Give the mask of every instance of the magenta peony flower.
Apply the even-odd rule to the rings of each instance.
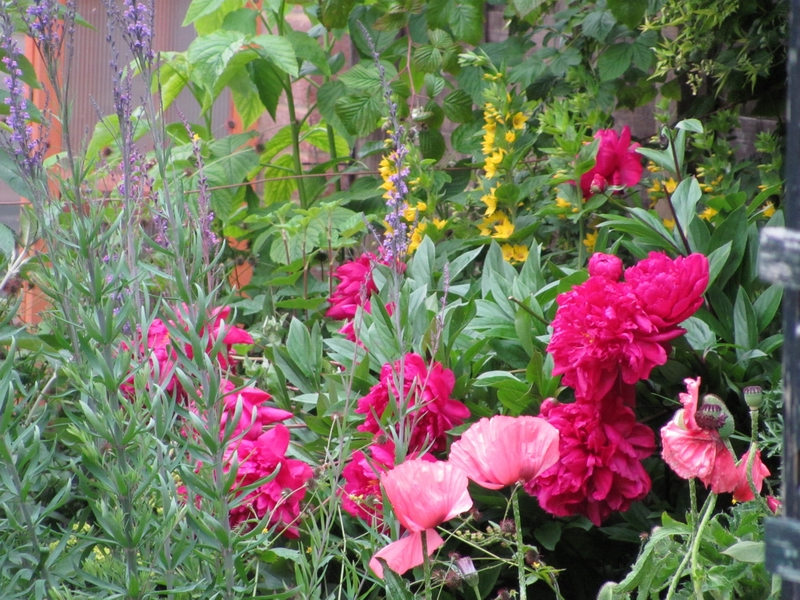
[[[696,253],[686,257],[679,257],[673,260],[661,252],[651,252],[648,258],[625,270],[625,279],[650,319],[660,330],[671,328],[692,316],[703,303],[703,298],[709,279],[709,265],[706,256]]]
[[[383,505],[379,479],[382,474],[394,468],[396,459],[395,445],[390,440],[383,444],[374,444],[367,447],[370,458],[363,451],[356,451],[350,461],[344,468],[342,473],[346,483],[339,492],[342,499],[342,507],[347,513],[365,520],[373,527],[383,527]],[[430,462],[437,462],[431,454],[425,454],[420,459]],[[409,459],[416,457],[412,454]]]
[[[370,561],[370,568],[383,579],[383,567],[377,559],[382,557],[392,570],[400,574],[423,563],[422,546],[422,535],[426,536],[428,556],[445,543],[434,528],[471,508],[473,504],[468,492],[468,479],[461,470],[445,462],[429,462],[419,459],[404,462],[381,476],[381,482],[387,497],[400,524],[407,530],[408,534],[378,551]]]
[[[299,504],[305,496],[305,486],[313,474],[311,467],[300,460],[286,458],[285,454],[289,443],[289,430],[283,425],[279,424],[254,440],[244,439],[239,441],[226,452],[225,461],[229,464],[235,460],[240,464],[232,489],[233,493],[240,488],[254,484],[260,479],[271,476],[279,466],[280,468],[275,478],[250,492],[243,498],[237,496],[235,505],[230,512],[230,521],[232,526],[269,516],[269,525],[276,528],[287,537],[294,538],[299,537],[297,525],[299,520],[300,510]]]
[[[327,317],[338,320],[352,319],[355,315],[357,307],[362,306],[377,289],[372,277],[372,264],[378,260],[372,253],[364,253],[356,260],[341,264],[332,275],[340,280],[330,299],[331,305],[326,313]]]
[[[662,456],[667,464],[683,479],[698,478],[715,493],[733,492],[739,483],[739,475],[736,468],[734,456],[723,440],[718,429],[724,425],[725,416],[714,410],[702,412],[701,424],[698,424],[698,394],[700,383],[699,379],[685,379],[688,393],[680,393],[680,400],[684,408],[677,411],[674,417],[661,431],[663,449]]]
[[[541,406],[541,416],[559,431],[559,447],[560,457],[557,463],[525,486],[526,491],[537,498],[543,509],[557,516],[584,514],[598,527],[613,511],[626,511],[633,502],[643,499],[650,492],[651,482],[640,461],[650,456],[655,449],[654,435],[651,429],[636,422],[634,412],[622,403],[621,399],[604,399],[602,412],[595,404],[583,402],[560,404],[548,398]]]
[[[747,468],[747,464],[750,454],[749,449],[742,457],[737,467],[739,481],[737,486],[733,493],[733,498],[738,502],[745,502],[754,500],[755,496],[750,488],[746,472]],[[764,478],[768,477],[770,473],[769,469],[763,464],[759,450],[757,449],[752,469],[752,478],[757,491],[760,493],[762,488]]]
[[[462,470],[473,481],[484,488],[497,490],[519,482],[528,483],[554,464],[559,458],[559,445],[558,430],[543,419],[529,416],[513,417],[498,415],[490,419],[484,418],[474,424],[462,434],[461,438],[452,445],[448,461]]]
[[[372,387],[369,393],[359,400],[356,413],[366,415],[365,422],[358,426],[358,430],[378,434],[383,432],[381,421],[391,399],[393,407],[398,403],[409,403],[404,409],[393,414],[390,427],[405,428],[410,434],[408,448],[409,452],[419,451],[429,445],[431,453],[444,450],[446,443],[446,432],[462,423],[471,413],[462,402],[449,398],[455,384],[454,373],[436,362],[429,368],[421,356],[409,352],[402,361],[383,365],[378,384]],[[395,380],[400,378],[402,364],[403,392],[398,391]]]
[[[239,420],[233,433],[233,439],[241,436],[247,439],[254,440],[259,438],[266,426],[291,418],[293,413],[278,408],[267,406],[266,402],[272,399],[270,394],[254,387],[246,387],[234,392],[236,387],[231,381],[223,382],[224,408],[221,418],[223,432],[229,419],[234,418],[237,403],[241,401],[241,411]]]
[[[581,176],[580,185],[584,199],[589,198],[595,193],[604,191],[608,185],[617,187],[624,186],[633,186],[639,183],[643,170],[640,155],[634,150],[639,147],[638,143],[631,144],[631,137],[630,128],[626,125],[619,136],[613,129],[600,130],[595,134],[595,138],[600,140],[597,152],[595,166]]]
[[[150,364],[154,374],[158,371],[159,385],[169,393],[175,392],[179,396],[184,395],[179,381],[173,371],[177,355],[173,347],[168,329],[161,319],[154,319],[151,323],[144,338],[144,342],[139,344],[139,351],[143,357],[149,356]],[[134,394],[133,374],[119,388],[127,398],[132,398]],[[126,350],[130,348],[124,342],[121,347]]]
[[[590,277],[604,277],[614,282],[618,282],[622,275],[623,269],[622,261],[616,256],[597,252],[593,254],[589,261],[588,270]]]
[[[597,400],[608,395],[620,375],[625,384],[634,384],[641,379],[646,379],[653,368],[666,362],[665,342],[681,334],[682,330],[660,332],[645,313],[629,286],[603,277],[592,277],[585,283],[558,297],[559,308],[552,323],[553,331],[547,350],[553,355],[554,365],[553,375],[563,374],[562,384],[573,387],[578,398],[589,400]]]
[[[227,306],[213,309],[211,313],[210,326],[204,326],[200,333],[202,337],[208,330],[208,344],[205,352],[209,355],[220,336],[225,347],[215,358],[223,370],[233,367],[236,362],[233,357],[232,348],[233,344],[253,344],[254,340],[246,331],[237,326],[228,324],[226,320],[230,317],[231,308]],[[188,358],[193,358],[193,347],[188,343],[183,346]],[[182,320],[182,313],[188,313],[188,308],[184,305],[182,311],[178,311],[178,315]]]

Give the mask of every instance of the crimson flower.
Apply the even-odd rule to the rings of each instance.
[[[139,346],[140,351],[143,356],[148,356],[152,370],[158,373],[159,384],[169,393],[177,390],[179,395],[182,390],[179,382],[173,371],[177,355],[173,347],[168,329],[162,320],[156,318],[150,324]],[[126,397],[132,398],[134,394],[133,374],[129,379],[119,387]],[[123,349],[128,349],[127,344],[122,343]]]
[[[408,531],[407,535],[379,550],[370,561],[370,568],[383,579],[383,566],[377,559],[382,558],[394,572],[401,574],[424,562],[422,551],[422,536],[425,536],[428,556],[443,545],[444,541],[434,528],[471,508],[473,504],[468,492],[468,479],[461,470],[445,462],[430,462],[420,459],[413,459],[403,463],[381,476],[381,484],[399,522]]]
[[[608,394],[620,375],[625,384],[634,384],[641,379],[646,379],[654,367],[667,362],[666,342],[682,333],[679,329],[661,332],[650,319],[628,285],[600,276],[595,276],[568,292],[557,296],[559,307],[552,323],[553,331],[547,350],[553,355],[554,363],[553,375],[563,375],[562,383],[575,389],[576,397],[588,400],[597,400]]]
[[[462,402],[449,398],[455,384],[455,375],[436,361],[429,367],[420,355],[409,353],[393,364],[383,364],[378,384],[372,387],[369,393],[360,399],[355,413],[366,415],[365,422],[358,426],[358,430],[375,434],[383,434],[382,418],[392,399],[394,411],[393,422],[397,430],[404,429],[410,432],[408,448],[410,452],[418,451],[429,445],[431,453],[444,450],[446,443],[446,432],[462,423],[471,413]],[[402,381],[403,391],[399,393],[395,379]],[[408,404],[397,409],[398,404],[404,405],[407,398]]]
[[[593,254],[589,260],[588,271],[591,277],[604,277],[614,282],[618,282],[622,275],[623,269],[622,261],[617,256],[598,252]]]
[[[342,472],[346,483],[340,491],[340,495],[342,499],[342,507],[347,513],[365,520],[373,527],[383,527],[383,509],[382,494],[380,488],[380,475],[394,468],[396,457],[394,442],[388,441],[383,444],[373,444],[365,448],[366,452],[356,451]],[[437,460],[430,454],[425,454],[420,458],[431,463]]]
[[[247,387],[234,391],[237,387],[231,382],[226,380],[223,384],[224,407],[221,418],[222,427],[220,431],[224,432],[226,425],[235,415],[237,404],[241,402],[241,411],[239,419],[233,432],[233,439],[241,436],[251,440],[257,440],[263,432],[263,429],[269,425],[291,418],[293,413],[278,408],[267,406],[266,402],[272,399],[270,394],[254,387]]]
[[[740,478],[736,468],[734,456],[720,435],[719,430],[725,423],[726,416],[715,409],[699,410],[699,394],[700,378],[685,380],[688,393],[680,393],[680,400],[683,405],[683,409],[678,410],[671,421],[661,429],[663,451],[661,456],[677,475],[685,479],[698,478],[715,493],[733,492],[739,484]]]
[[[537,497],[542,508],[555,516],[585,515],[598,527],[613,511],[626,511],[633,502],[643,499],[650,491],[651,481],[640,461],[650,456],[655,449],[654,433],[651,429],[637,422],[633,411],[622,403],[622,399],[605,398],[601,404],[602,411],[594,403],[578,402],[571,404],[561,404],[552,399],[544,400],[540,415],[559,431],[559,461],[525,486],[527,492]]]
[[[489,419],[483,418],[464,432],[459,440],[452,445],[448,461],[462,470],[473,481],[484,488],[496,490],[519,482],[528,483],[559,460],[559,431],[543,419],[529,416],[513,417],[498,415]]]
[[[737,472],[739,477],[739,481],[737,486],[733,493],[733,498],[738,502],[745,502],[753,500],[755,496],[750,488],[747,476],[747,465],[750,454],[749,449],[742,457],[737,467]],[[762,462],[759,449],[757,450],[754,459],[752,470],[752,478],[756,489],[760,494],[764,479],[770,475],[770,471]]]
[[[630,129],[626,124],[619,135],[612,129],[600,130],[595,134],[595,138],[600,140],[596,157],[595,166],[581,176],[580,185],[584,199],[589,198],[595,193],[604,191],[608,185],[617,187],[624,186],[633,186],[639,183],[643,170],[640,155],[635,151],[639,146],[638,142],[631,144],[631,136]]]
[[[326,313],[327,317],[338,320],[352,319],[355,315],[358,307],[363,305],[377,289],[372,277],[372,264],[378,260],[373,253],[364,253],[358,259],[340,265],[332,275],[340,280],[330,299],[331,306]]]
[[[254,440],[242,438],[225,453],[225,461],[229,465],[235,460],[240,464],[231,491],[235,493],[241,488],[252,485],[278,471],[273,479],[242,496],[238,494],[230,513],[231,526],[269,516],[269,525],[276,528],[288,538],[299,538],[298,525],[300,510],[299,504],[305,496],[306,483],[313,475],[311,467],[302,461],[285,457],[289,442],[289,431],[284,425],[278,424]]]
[[[672,259],[662,252],[651,252],[648,258],[625,270],[625,279],[650,319],[660,330],[671,328],[692,316],[703,303],[703,298],[709,279],[709,264],[705,255],[696,253],[689,256]]]
[[[213,347],[221,337],[225,349],[219,352],[216,359],[222,369],[227,369],[235,364],[231,348],[235,344],[254,344],[253,337],[243,329],[227,322],[231,312],[231,306],[213,308],[211,313],[210,326],[208,324],[203,327],[199,335],[204,336],[208,331],[208,340],[206,353],[210,354]],[[194,353],[192,345],[187,343],[184,348],[188,358],[193,358]],[[188,308],[184,304],[183,312],[188,313]],[[178,310],[178,317],[182,319],[182,312]]]

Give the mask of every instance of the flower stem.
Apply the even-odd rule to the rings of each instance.
[[[703,600],[702,581],[703,577],[699,562],[699,556],[700,546],[704,529],[708,523],[713,512],[717,498],[716,494],[711,493],[708,500],[699,525],[695,533],[691,550],[691,576],[696,598],[698,600]]]
[[[526,600],[527,596],[527,587],[525,584],[525,555],[523,543],[521,524],[521,519],[518,496],[519,488],[515,488],[511,495],[514,518],[517,553],[517,563],[520,595],[519,596],[520,600]]]
[[[431,562],[428,553],[427,534],[427,530],[424,530],[421,535],[421,539],[423,559],[424,581],[424,600],[431,600]]]

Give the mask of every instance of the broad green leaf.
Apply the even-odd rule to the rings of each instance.
[[[350,90],[363,91],[367,91],[375,93],[381,93],[382,85],[380,73],[376,64],[371,61],[363,61],[350,69],[339,77],[339,81],[345,84]],[[382,60],[381,65],[384,67],[387,80],[391,80],[398,75],[394,66]]]
[[[617,21],[626,26],[631,30],[635,30],[641,23],[647,9],[648,4],[648,0],[608,0],[607,4]]]
[[[329,30],[345,28],[348,18],[352,9],[355,4],[355,0],[323,0],[321,3],[321,20],[324,26]]]
[[[727,261],[731,251],[732,243],[731,241],[716,249],[708,255],[709,267],[709,287],[713,284]]]
[[[783,290],[782,286],[776,285],[772,285],[762,292],[753,304],[753,307],[756,315],[758,330],[763,331],[770,325],[781,304]]]
[[[0,254],[3,254],[8,260],[13,255],[16,245],[14,234],[10,228],[4,224],[0,223]]]
[[[599,42],[603,43],[616,24],[616,20],[610,10],[594,10],[587,15],[582,24],[582,31],[584,35],[591,37]]]
[[[322,85],[317,91],[317,107],[320,113],[327,123],[331,125],[336,132],[344,138],[350,140],[350,135],[346,127],[337,114],[335,106],[338,99],[346,95],[347,91],[345,85],[337,80],[332,80]]]
[[[427,95],[432,98],[437,97],[444,89],[446,82],[444,78],[439,75],[430,73],[426,73],[424,77],[424,82]]]
[[[608,81],[616,79],[624,74],[630,66],[633,58],[633,52],[631,44],[621,43],[608,47],[600,56],[597,62],[601,81]]]
[[[415,48],[413,56],[414,65],[420,70],[425,73],[431,73],[436,72],[441,68],[443,61],[443,55],[441,50],[429,44],[425,44]]]
[[[545,521],[543,524],[535,529],[534,535],[544,548],[550,551],[554,551],[557,544],[561,537],[562,529],[562,524],[558,521],[551,519]]]
[[[709,250],[713,251],[728,242],[732,242],[730,256],[720,272],[717,282],[722,287],[738,269],[743,257],[748,238],[747,231],[748,227],[746,211],[746,207],[742,206],[730,214],[725,221],[716,227],[709,245]]]
[[[251,36],[257,34],[257,30],[258,12],[249,8],[242,8],[231,12],[226,15],[222,24],[221,28],[226,30],[237,31]]]
[[[190,78],[190,67],[187,59],[185,53],[178,53],[172,57],[171,61],[162,64],[158,72],[160,80],[160,86],[164,108],[169,108],[186,86]]]
[[[378,127],[378,121],[383,113],[383,99],[379,94],[362,93],[340,97],[335,104],[336,113],[350,134],[360,136],[366,136]]]
[[[704,130],[702,124],[699,120],[695,119],[687,119],[679,122],[676,126],[677,129],[688,131],[696,133],[703,133]]]
[[[271,166],[267,167],[264,172],[264,178],[268,180],[264,183],[264,202],[267,207],[272,204],[289,200],[297,186],[296,180],[286,177],[294,174],[294,162],[291,154],[282,154],[272,161]]]
[[[529,14],[535,10],[544,3],[544,0],[513,0],[513,5],[520,17],[525,18]]]
[[[240,186],[245,184],[245,179],[248,173],[258,166],[258,155],[250,146],[228,155],[217,158],[204,166],[203,173],[207,179],[209,187],[226,186],[232,186],[211,191],[211,204],[216,216],[226,224],[238,209],[238,203],[243,199],[243,195],[238,202],[234,200],[244,190]]]
[[[442,107],[445,115],[449,120],[458,123],[465,123],[471,121],[473,117],[472,109],[473,105],[471,96],[461,89],[456,89],[444,98]]]
[[[423,158],[438,161],[443,157],[446,150],[446,144],[443,134],[437,129],[429,129],[419,132],[419,144],[420,152]]]
[[[187,57],[192,66],[192,78],[211,92],[214,89],[220,76],[224,71],[232,57],[241,50],[247,38],[244,34],[234,31],[219,30],[207,35],[198,37],[192,42],[187,51]]]
[[[734,326],[734,343],[741,348],[737,350],[737,355],[756,348],[758,343],[758,328],[755,313],[751,303],[744,288],[740,286],[734,306],[733,316]]]
[[[233,102],[240,117],[244,128],[248,128],[255,123],[264,112],[265,108],[260,99],[259,90],[250,77],[246,67],[240,67],[237,71],[236,75],[232,76],[228,84],[231,91]]]
[[[212,13],[218,9],[223,4],[225,0],[192,0],[186,15],[181,27],[185,27],[193,23],[195,19]]]
[[[483,36],[484,13],[483,12],[483,2],[479,0],[461,0],[456,2],[452,2],[452,9],[450,15],[450,27],[456,39],[469,44],[478,44]]]
[[[762,541],[739,541],[721,552],[733,558],[738,561],[747,563],[758,564],[764,562],[765,552],[765,543]]]
[[[434,285],[433,276],[433,272],[436,252],[435,247],[431,239],[425,236],[414,254],[409,267],[409,276],[419,285],[427,285],[429,289],[433,289]]]
[[[266,34],[262,34],[254,37],[250,40],[252,48],[262,57],[270,60],[280,69],[292,76],[297,77],[299,72],[297,61],[297,57],[291,43],[287,38],[275,35]]]
[[[285,35],[290,42],[298,59],[306,61],[315,66],[323,75],[330,76],[331,70],[325,52],[320,46],[318,41],[310,36],[306,33],[292,30]]]
[[[24,179],[19,175],[19,171],[16,163],[12,157],[8,154],[5,148],[0,148],[0,178],[12,188],[18,195],[26,197],[30,195],[30,190]]]
[[[694,176],[690,178],[683,179],[676,189],[672,196],[672,201],[678,221],[683,231],[688,231],[691,222],[694,218],[697,212],[697,204],[703,195],[698,182]]]
[[[227,15],[237,10],[242,8],[246,0],[224,0],[218,8],[205,15],[197,17],[194,21],[194,27],[199,35],[205,35],[213,33],[221,29]]]
[[[283,82],[280,73],[269,61],[262,59],[258,59],[251,62],[247,65],[248,72],[258,91],[260,101],[275,121],[278,103],[283,90]]]

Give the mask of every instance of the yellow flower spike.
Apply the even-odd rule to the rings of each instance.
[[[505,139],[507,143],[511,144],[512,143],[516,140],[516,134],[512,131],[508,131],[505,135]]]
[[[718,210],[708,207],[701,213],[700,213],[699,217],[704,220],[710,221],[712,218],[718,214]]]
[[[765,202],[764,208],[762,214],[767,218],[771,217],[776,213],[776,209],[772,201]]]
[[[587,234],[585,239],[582,242],[589,252],[593,254],[595,247],[597,241],[598,233],[595,231]]]
[[[492,235],[493,238],[500,239],[506,239],[510,237],[513,233],[515,228],[513,223],[510,222],[508,218],[504,215],[502,215],[502,220],[498,224],[494,226],[494,232]]]
[[[662,219],[662,222],[665,227],[671,231],[674,229],[675,225],[675,220],[673,219]]]
[[[665,182],[664,183],[664,187],[669,194],[670,194],[674,193],[675,189],[676,189],[678,184],[677,183],[673,178],[671,178]]]
[[[513,117],[512,122],[513,129],[520,130],[524,129],[528,118],[525,114],[521,112],[517,112]]]

